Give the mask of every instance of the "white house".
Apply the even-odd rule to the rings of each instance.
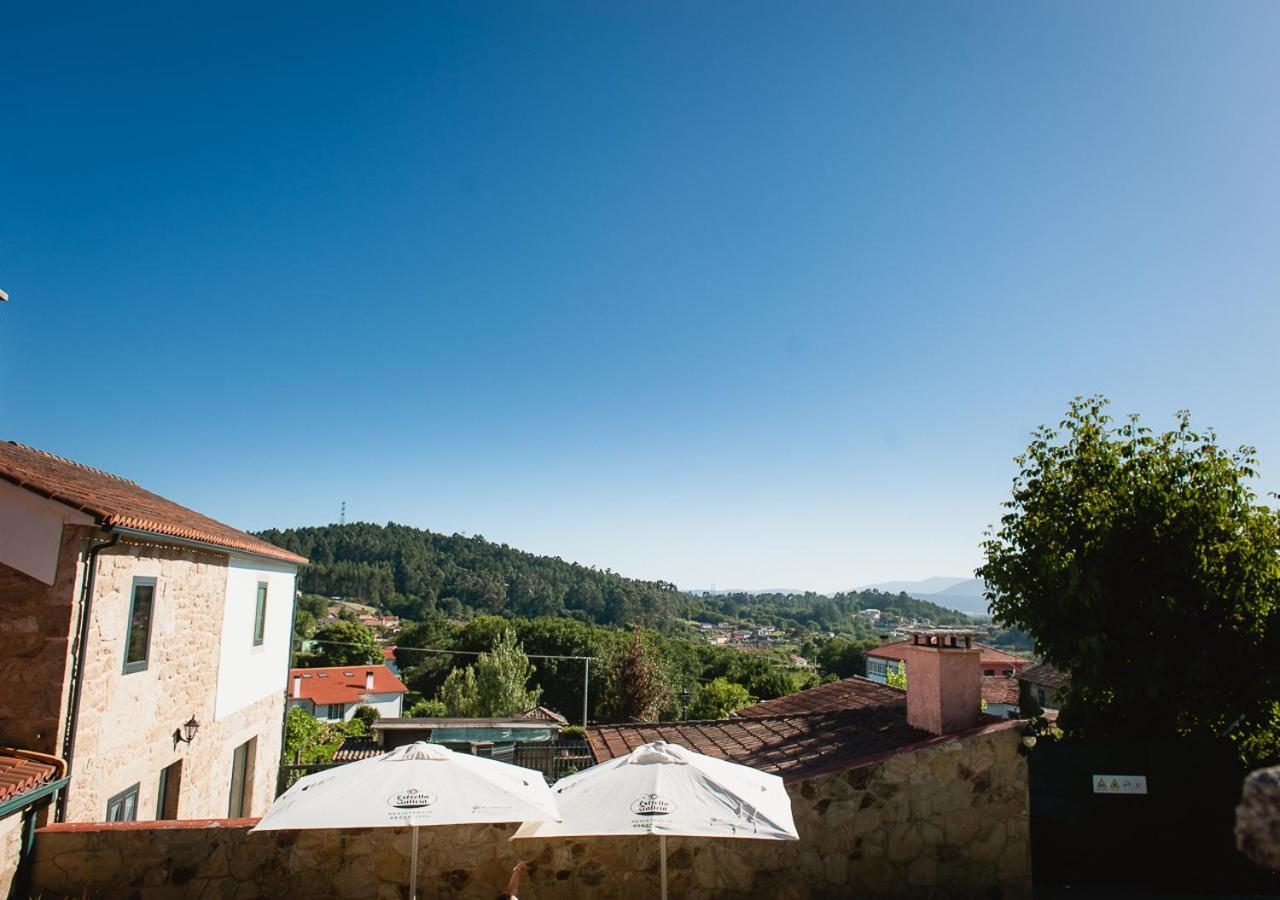
[[[5,628],[0,629],[0,744],[54,756],[71,780],[59,797],[54,817],[69,822],[254,816],[264,812],[274,793],[288,673],[296,571],[303,558],[152,493],[134,482],[25,445],[0,441],[0,607],[5,610]]]
[[[408,689],[386,665],[363,665],[309,668],[295,668],[290,671],[289,707],[300,707],[317,718],[327,721],[349,721],[360,706],[374,708],[382,718],[399,718],[403,711],[403,700]]]

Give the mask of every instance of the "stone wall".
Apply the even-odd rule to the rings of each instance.
[[[0,820],[0,897],[9,897],[20,860],[24,821],[23,814],[14,814]]]
[[[67,821],[101,821],[109,798],[138,784],[138,819],[156,818],[160,770],[179,760],[183,761],[177,816],[188,819],[227,815],[233,752],[238,745],[257,737],[257,751],[250,811],[260,815],[273,797],[280,747],[285,688],[219,721],[214,718],[228,557],[224,554],[128,540],[99,555],[71,786],[68,794]],[[133,578],[156,577],[157,589],[147,669],[124,675],[123,664]],[[200,722],[199,733],[191,744],[174,742],[173,733],[193,716]]]
[[[1030,896],[1027,777],[1016,728],[1001,724],[957,740],[936,743],[862,766],[788,784],[801,841],[670,839],[668,856],[671,896],[691,900],[751,896],[803,900],[840,896],[1017,898]],[[250,821],[55,826],[38,832],[33,892],[45,899],[88,894],[95,897],[183,896],[401,898],[408,879],[409,831],[402,829],[249,833]],[[535,898],[650,898],[658,895],[658,841],[644,838],[508,842],[515,825],[423,828],[419,879],[420,895],[455,900],[489,900],[504,886],[518,855],[532,859],[524,893]]]
[[[0,607],[6,615],[0,633],[0,743],[60,756],[59,735],[64,706],[64,688],[82,552],[89,529],[67,526],[63,528],[55,581],[51,586],[0,563]]]

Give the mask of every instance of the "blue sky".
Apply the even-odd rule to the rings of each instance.
[[[813,3],[659,4],[227,4],[68,8],[24,3],[5,10],[6,76],[0,84],[0,285],[13,299],[0,309],[0,434],[135,478],[154,490],[246,529],[331,522],[345,499],[349,517],[464,532],[681,586],[842,588],[878,580],[971,572],[1032,427],[1057,420],[1073,394],[1100,392],[1163,427],[1178,407],[1262,453],[1261,491],[1280,488],[1277,341],[1280,323],[1280,5],[1272,3]]]

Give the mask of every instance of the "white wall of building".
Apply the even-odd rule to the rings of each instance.
[[[40,496],[6,481],[0,481],[0,559],[5,564],[46,584],[52,585],[55,580],[64,524],[79,525],[91,525],[94,520],[83,513]]]
[[[398,718],[402,716],[404,695],[399,693],[365,694],[360,702],[345,703],[340,721],[351,721],[361,706],[367,706],[377,710],[381,718]],[[328,704],[314,704],[308,699],[298,699],[290,698],[288,702],[289,707],[297,706],[317,718],[326,721],[339,721],[339,718],[331,717]]]
[[[215,718],[220,720],[274,693],[285,693],[289,663],[289,646],[295,596],[296,566],[256,558],[232,557],[229,564],[223,619],[215,712]],[[254,630],[258,584],[264,581],[268,584],[264,638],[262,645],[254,645]]]

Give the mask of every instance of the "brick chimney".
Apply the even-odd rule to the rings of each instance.
[[[302,677],[296,674],[293,678],[292,698],[301,698],[301,689]]]
[[[972,638],[981,632],[970,632],[956,629],[929,629],[910,632],[912,641],[907,650],[907,718],[910,725],[937,735],[952,733],[976,726],[981,714],[981,676],[980,649],[972,645]]]
[[[372,691],[374,684],[374,671],[370,669],[366,671],[365,682],[365,691]]]

